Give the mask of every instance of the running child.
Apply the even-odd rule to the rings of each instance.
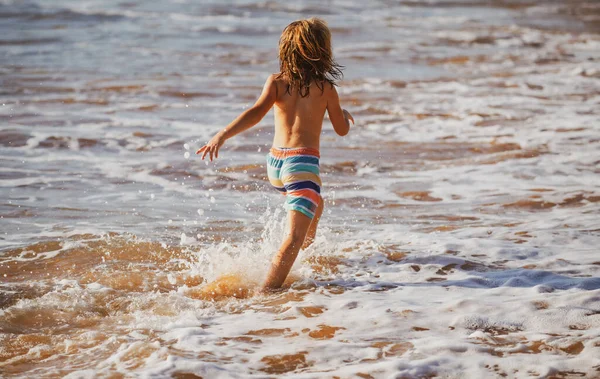
[[[262,291],[280,288],[287,276],[300,250],[309,246],[314,240],[319,220],[323,211],[323,200],[320,194],[321,184],[319,173],[319,152],[322,124],[326,110],[336,133],[342,137],[349,132],[350,121],[355,122],[350,113],[341,108],[335,82],[342,77],[341,66],[336,63],[332,55],[330,31],[323,20],[316,18],[294,21],[284,29],[279,42],[280,73],[269,75],[260,96],[254,105],[242,113],[195,153],[205,158],[208,154],[211,161],[218,156],[219,150],[226,140],[256,125],[274,105],[275,133],[272,147],[267,157],[267,170],[270,183],[287,197],[285,207],[288,211],[290,229],[279,250],[273,259]]]

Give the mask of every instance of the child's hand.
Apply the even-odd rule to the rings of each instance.
[[[213,154],[215,159],[218,158],[218,152],[221,146],[224,144],[225,140],[220,134],[217,134],[205,145],[195,152],[198,154],[203,153],[201,158],[203,161],[205,157],[208,153],[210,156],[210,161],[213,161]]]
[[[355,123],[353,116],[347,111],[348,110],[343,109],[343,113],[346,119],[352,121],[353,126]]]

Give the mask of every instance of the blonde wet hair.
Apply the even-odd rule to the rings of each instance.
[[[314,82],[322,92],[325,81],[332,85],[336,85],[336,81],[342,78],[342,67],[333,58],[331,47],[331,33],[324,20],[316,18],[293,21],[283,31],[279,41],[280,78],[284,78],[288,83],[287,92],[296,91],[303,97],[309,96],[310,84]]]

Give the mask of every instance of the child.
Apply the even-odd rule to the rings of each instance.
[[[245,111],[195,153],[202,154],[202,159],[209,155],[211,161],[218,157],[219,149],[227,139],[256,125],[274,105],[275,131],[273,145],[267,157],[267,170],[270,183],[278,190],[287,196],[285,207],[288,211],[290,231],[273,260],[262,291],[280,288],[291,268],[300,249],[308,247],[314,240],[318,223],[323,210],[323,201],[320,193],[321,181],[319,175],[319,148],[322,123],[326,110],[337,135],[344,136],[349,132],[350,119],[354,125],[354,118],[340,106],[335,80],[342,77],[341,67],[333,60],[329,29],[323,20],[315,18],[293,22],[284,29],[279,42],[280,73],[270,75],[267,79],[260,97],[252,107]]]

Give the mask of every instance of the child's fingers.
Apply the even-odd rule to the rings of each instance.
[[[354,120],[354,119],[350,112],[346,111],[347,118],[351,121],[352,121],[353,125],[355,123]]]
[[[344,116],[345,116],[347,120],[352,121],[353,124],[355,124],[354,119],[352,115],[347,110],[343,109]]]
[[[196,152],[196,154],[198,154],[202,153],[201,159],[204,160],[207,155],[209,156],[210,161],[214,161],[212,160],[218,158],[218,154],[219,146],[213,145],[205,145]]]

